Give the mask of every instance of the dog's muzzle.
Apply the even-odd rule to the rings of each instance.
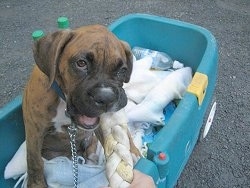
[[[97,87],[93,89],[89,91],[88,90],[88,94],[91,100],[93,100],[96,106],[104,109],[108,109],[117,99],[116,95],[114,91],[111,87]]]
[[[79,90],[74,93],[73,94],[67,104],[67,112],[70,117],[75,124],[81,129],[88,130],[92,130],[97,128],[99,123],[99,118],[101,114],[107,112],[116,111],[124,107],[127,102],[127,98],[123,89],[122,88],[104,87],[103,86],[97,87],[96,86],[91,88],[83,90]]]

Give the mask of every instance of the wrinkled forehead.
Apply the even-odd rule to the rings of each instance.
[[[73,30],[73,37],[72,39],[65,48],[65,50],[72,54],[69,56],[75,55],[82,52],[88,52],[90,51],[97,55],[106,56],[110,57],[121,56],[119,57],[125,56],[124,50],[120,41],[116,36],[109,31],[108,31],[106,27],[98,25],[95,25],[91,26],[86,26]]]
[[[113,34],[104,27],[97,25],[92,26],[86,26],[72,31],[73,36],[70,42],[66,45],[64,50],[63,57],[78,58],[84,57],[88,54],[92,54],[95,63],[100,64],[104,64],[102,63],[109,64],[120,64],[126,62],[126,53],[121,41]]]

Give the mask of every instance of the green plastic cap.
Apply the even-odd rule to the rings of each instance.
[[[37,30],[33,32],[32,35],[33,40],[37,40],[43,37],[44,36],[44,32],[41,30]]]
[[[57,21],[58,25],[58,28],[61,29],[65,29],[69,28],[69,21],[67,17],[59,17]]]

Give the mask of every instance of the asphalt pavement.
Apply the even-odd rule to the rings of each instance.
[[[1,0],[0,5],[0,108],[16,96],[21,94],[33,66],[34,62],[32,54],[32,45],[31,32],[37,29],[42,29],[46,32],[56,31],[56,19],[60,16],[68,16],[72,28],[84,25],[99,23],[100,24],[107,25],[121,16],[131,13],[145,13],[157,15],[180,20],[202,26],[211,31],[217,40],[219,48],[219,71],[215,94],[217,105],[216,115],[211,129],[207,137],[201,143],[197,144],[176,186],[176,187],[181,188],[185,187],[190,188],[222,187],[228,188],[235,187],[245,188],[250,187],[250,70],[250,0],[144,0],[83,0],[69,1],[65,0],[57,1],[42,0],[44,1],[30,0]]]

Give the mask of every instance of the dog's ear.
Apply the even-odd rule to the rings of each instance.
[[[59,60],[60,62],[60,57],[64,49],[67,44],[71,39],[73,37],[73,33],[69,30],[61,30],[63,31],[58,31],[51,34],[49,34],[34,42],[33,49],[33,55],[36,63],[40,70],[44,73],[49,77],[49,85],[51,85],[55,78],[58,66]]]
[[[133,65],[133,57],[132,52],[130,46],[127,42],[123,41],[121,41],[122,44],[125,51],[126,57],[127,60],[126,60],[128,71],[125,79],[125,83],[128,83],[129,82],[132,71]]]

